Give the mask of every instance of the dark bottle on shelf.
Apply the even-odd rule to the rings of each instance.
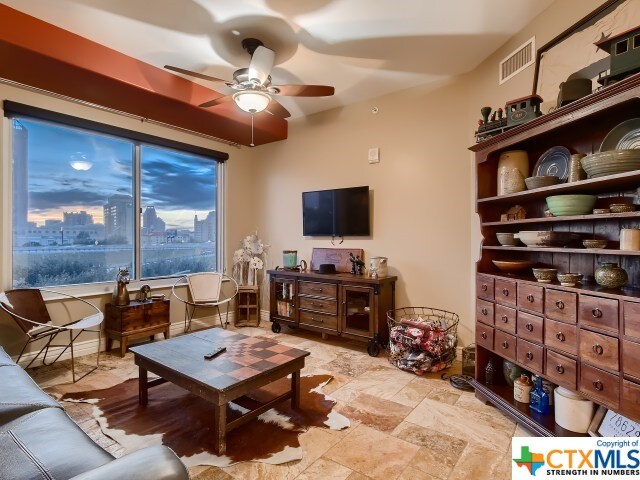
[[[485,383],[488,385],[495,385],[495,381],[496,369],[493,363],[493,359],[489,359],[489,360],[485,368]]]

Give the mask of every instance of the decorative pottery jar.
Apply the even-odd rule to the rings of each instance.
[[[560,386],[555,389],[555,420],[558,425],[565,429],[579,433],[587,433],[595,411],[595,404],[591,401],[572,391]]]
[[[573,182],[583,180],[587,178],[587,174],[582,167],[581,163],[581,159],[585,157],[585,154],[573,154],[570,158],[569,166],[569,170],[567,182]]]
[[[388,258],[380,256],[370,257],[370,270],[371,276],[375,278],[379,277],[383,277],[388,275]]]
[[[601,286],[606,288],[613,289],[623,286],[628,280],[628,276],[626,271],[618,266],[617,263],[604,263],[596,269],[594,275],[596,283]]]
[[[508,385],[513,388],[515,380],[521,376],[525,371],[523,368],[508,360],[504,359],[503,362],[503,375]]]
[[[635,251],[640,250],[640,229],[634,228],[625,228],[620,230],[620,250],[626,250]]]
[[[283,253],[283,267],[286,269],[292,269],[296,267],[297,265],[297,250],[284,250]]]
[[[497,173],[498,177],[497,195],[502,195],[510,193],[514,193],[526,190],[524,179],[529,177],[529,161],[527,152],[523,150],[504,151],[499,157]]]
[[[519,378],[515,380],[514,385],[514,400],[526,404],[530,403],[530,392],[533,385],[530,379],[526,374],[522,374]]]

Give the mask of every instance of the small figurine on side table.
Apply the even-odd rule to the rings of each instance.
[[[363,275],[364,273],[364,269],[365,265],[363,261],[362,261],[358,255],[354,257],[353,253],[349,252],[349,259],[352,265],[351,272],[352,274],[357,275]]]

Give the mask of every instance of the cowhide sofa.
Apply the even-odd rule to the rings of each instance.
[[[13,480],[32,479],[47,480],[51,479],[100,480],[124,479],[131,480],[189,480],[189,475],[184,465],[170,448],[162,446],[148,447],[116,459],[94,442],[67,416],[61,405],[43,392],[22,368],[17,365],[0,346],[0,479]]]

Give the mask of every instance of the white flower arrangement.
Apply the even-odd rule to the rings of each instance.
[[[265,275],[259,275],[259,271],[263,270],[266,264],[267,249],[269,245],[265,245],[256,233],[247,236],[241,240],[239,249],[234,252],[233,257],[233,276],[240,285],[258,285],[263,283],[266,277]]]

